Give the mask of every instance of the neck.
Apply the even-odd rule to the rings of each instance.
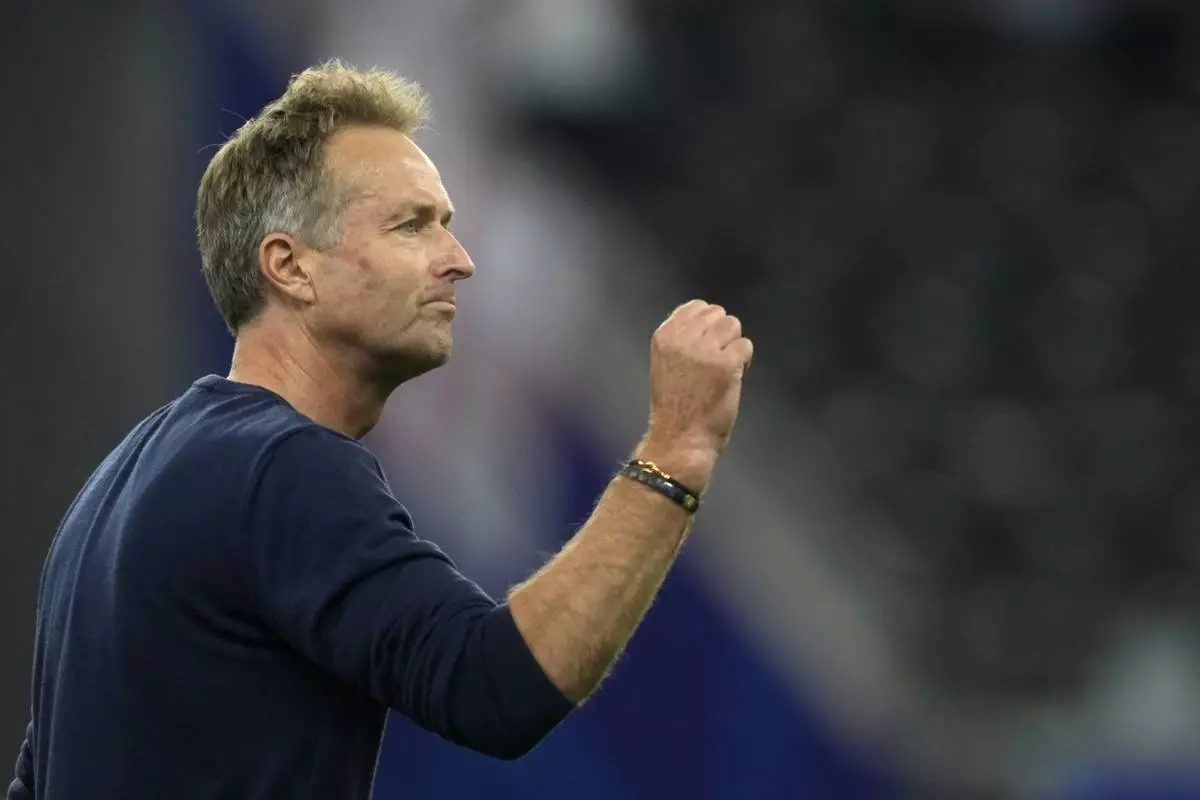
[[[361,438],[378,423],[391,388],[379,386],[366,379],[353,358],[343,358],[329,352],[302,331],[280,331],[276,325],[256,324],[239,330],[228,380],[259,386],[278,394],[300,413],[320,424],[356,439]]]

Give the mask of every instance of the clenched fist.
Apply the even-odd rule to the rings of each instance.
[[[652,337],[650,371],[651,412],[646,446],[680,462],[678,470],[693,472],[693,483],[706,483],[711,466],[729,439],[739,410],[742,378],[753,356],[753,343],[743,336],[740,321],[720,307],[697,299],[679,307],[661,324]]]

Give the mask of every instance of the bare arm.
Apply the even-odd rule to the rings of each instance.
[[[589,520],[560,553],[540,571],[509,594],[509,605],[516,625],[550,680],[573,702],[579,702],[593,692],[626,645],[653,600],[691,527],[691,515],[670,499],[635,481],[618,476],[610,483]],[[740,379],[753,349],[741,335],[740,323],[718,307],[695,301],[678,309],[655,334],[651,360],[651,430],[634,457],[653,462],[693,491],[704,492],[719,453],[729,436],[740,400]]]
[[[580,702],[598,686],[612,663],[616,660],[651,604],[690,529],[691,515],[670,499],[634,481],[617,476],[608,487],[588,522],[549,564],[510,594],[509,603],[515,622],[534,655],[555,685],[573,702]],[[705,467],[701,458],[666,454],[657,457],[643,447],[635,457],[653,461],[688,487],[700,491],[712,466]]]

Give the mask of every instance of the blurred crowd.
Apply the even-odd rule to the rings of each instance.
[[[756,365],[787,384],[796,407],[835,444],[857,500],[885,514],[888,534],[848,548],[864,566],[908,583],[913,599],[887,612],[915,664],[940,689],[967,697],[1067,703],[1104,678],[1097,669],[1139,619],[1172,620],[1183,629],[1200,621],[1200,431],[1193,409],[1200,392],[1200,325],[1192,312],[1200,251],[1200,14],[1185,3],[726,3],[661,1],[636,4],[631,20],[640,60],[615,101],[583,105],[558,102],[550,91],[523,99],[518,117],[524,129],[574,158],[693,281],[693,292],[735,310],[759,345]]]

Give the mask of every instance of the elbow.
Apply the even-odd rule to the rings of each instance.
[[[492,758],[504,761],[517,761],[532,752],[538,745],[548,737],[550,731],[543,731],[535,734],[529,734],[522,736],[510,736],[487,743],[480,747],[474,748],[479,752]]]
[[[528,755],[570,714],[576,705],[559,691],[533,657],[506,609],[501,608],[487,616],[466,635],[466,646],[457,649],[455,658],[437,672],[436,691],[432,694],[427,716],[435,730],[447,731],[449,740],[492,758],[513,761]]]
[[[533,717],[527,716],[517,719],[510,717],[492,717],[488,725],[477,725],[467,730],[461,730],[457,736],[450,737],[457,743],[485,756],[504,761],[515,761],[528,755],[547,739],[566,717],[566,713],[557,712]]]
[[[445,727],[435,725],[427,726],[452,743],[493,759],[504,761],[515,761],[528,755],[544,742],[569,714],[570,707],[563,699],[563,706],[532,714],[528,708],[520,714],[505,714],[503,709],[492,708],[490,713],[480,713],[480,705],[473,706],[474,712],[466,718],[459,716],[455,719],[455,723]]]

